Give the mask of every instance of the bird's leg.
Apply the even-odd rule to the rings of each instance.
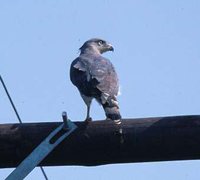
[[[81,95],[87,107],[87,115],[85,121],[88,122],[92,121],[92,118],[90,116],[90,109],[91,103],[93,98],[91,97],[86,96],[82,94]]]
[[[92,118],[90,116],[90,105],[92,104],[87,104],[87,115],[85,121],[88,122],[92,121]]]

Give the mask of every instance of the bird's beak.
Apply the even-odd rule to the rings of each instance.
[[[111,44],[107,44],[109,51],[114,51],[114,49],[112,45]]]

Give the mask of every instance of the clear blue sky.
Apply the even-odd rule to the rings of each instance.
[[[0,72],[4,79],[20,114],[23,122],[61,121],[61,111],[66,110],[72,121],[85,119],[86,108],[77,90],[71,83],[69,79],[69,68],[71,61],[78,56],[78,49],[87,38],[100,37],[111,42],[115,48],[115,52],[103,54],[113,62],[119,75],[122,94],[119,98],[122,114],[124,118],[193,114],[200,114],[199,104],[200,80],[200,1],[196,0],[171,0],[167,1],[137,0],[124,1],[98,0],[94,1],[60,0],[42,1],[36,0],[0,1],[0,63],[1,61]],[[45,167],[48,177],[52,180],[70,179],[79,180],[85,179],[89,180],[112,179],[119,180],[123,179],[152,180],[168,179],[185,180],[196,180],[200,178],[200,161],[177,161],[175,162],[141,163],[131,164],[109,165],[97,167]],[[17,119],[1,86],[0,87],[0,104],[1,110],[0,123],[16,123]],[[94,102],[91,110],[93,119],[104,119],[104,112],[98,104]],[[26,179],[29,180],[44,179],[40,171],[37,167]],[[4,179],[13,169],[0,169],[0,179]]]

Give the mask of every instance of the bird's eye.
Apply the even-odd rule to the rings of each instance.
[[[101,44],[102,46],[104,42],[101,40],[97,43],[101,46]]]

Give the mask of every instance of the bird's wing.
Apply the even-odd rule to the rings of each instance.
[[[87,89],[88,93],[90,91],[96,91],[97,88],[101,93],[104,93],[110,96],[116,96],[118,92],[118,78],[115,70],[111,62],[107,59],[101,56],[90,59],[92,58],[86,58],[80,57],[78,58],[74,61],[73,62],[71,66],[70,75],[72,81],[79,89],[80,90]]]
[[[118,78],[115,70],[111,62],[107,59],[103,57],[100,57],[94,61],[96,62],[92,64],[91,70],[91,74],[93,78],[98,79],[96,80],[100,83],[97,86],[97,87],[101,92],[106,93],[110,96],[117,96],[118,92]]]
[[[90,71],[90,67],[89,63],[84,59],[86,58],[78,57],[72,62],[70,70],[70,78],[73,84],[79,89],[80,93],[86,96],[91,96],[91,97],[98,93],[96,87],[98,83],[96,79],[92,79],[91,76]]]

